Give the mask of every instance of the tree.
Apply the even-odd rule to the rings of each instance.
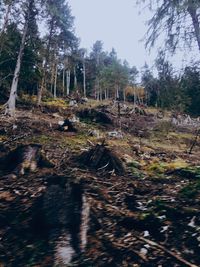
[[[6,32],[2,33],[2,38],[6,44],[7,45],[2,47],[2,52],[0,55],[0,89],[1,100],[6,101],[9,95],[10,89],[10,85],[12,82],[13,75],[18,55],[18,51],[16,51],[16,47],[20,47],[21,38],[21,34],[17,28],[16,24],[11,23],[13,24],[8,25],[7,30]]]
[[[158,95],[158,80],[155,78],[154,78],[153,74],[149,68],[149,67],[145,62],[145,64],[142,70],[141,75],[142,73],[141,79],[141,83],[144,88],[145,88],[146,94],[147,104],[151,106],[156,106]]]
[[[98,100],[102,99],[102,91],[100,87],[100,73],[101,73],[104,66],[105,53],[103,50],[103,45],[102,41],[97,40],[93,45],[92,50],[90,57],[93,61],[94,63],[94,67],[95,83],[94,87],[95,89],[95,98]]]
[[[200,52],[200,4],[199,0],[143,0],[143,2],[148,3],[149,10],[154,11],[153,17],[148,21],[148,26],[149,26],[146,37],[147,37],[146,46],[152,47],[158,39],[160,35],[162,36],[166,36],[165,41],[166,46],[171,52],[175,52],[178,45],[182,45],[191,47],[195,40],[197,44]]]
[[[20,72],[22,60],[22,58],[25,46],[26,39],[29,27],[34,18],[35,14],[35,8],[34,10],[35,5],[34,0],[27,0],[24,4],[25,8],[24,13],[24,25],[21,42],[18,55],[17,61],[15,69],[13,78],[12,83],[9,99],[6,104],[6,111],[5,113],[10,115],[14,117],[15,109],[17,94],[17,90]]]
[[[87,50],[83,48],[79,50],[80,57],[82,62],[82,66],[83,80],[83,92],[85,98],[86,96],[86,92],[87,94],[86,89],[86,62],[85,64],[86,59],[85,59],[87,51]]]
[[[186,104],[185,105],[184,107],[186,112],[188,112],[191,114],[199,116],[200,114],[200,104],[199,106],[200,100],[200,71],[198,67],[197,66],[193,66],[191,67],[186,67],[180,81],[181,88],[182,94],[185,97],[183,98],[182,96],[182,103]]]
[[[70,8],[68,4],[65,0],[52,1],[52,0],[45,1],[45,6],[44,17],[47,17],[46,21],[47,23],[47,33],[45,37],[46,48],[45,50],[43,62],[44,62],[43,66],[43,70],[42,79],[40,87],[38,91],[38,105],[40,105],[43,92],[48,87],[47,83],[48,77],[50,73],[49,70],[51,69],[53,80],[51,78],[51,87],[55,86],[54,87],[54,96],[56,96],[57,78],[57,72],[60,68],[60,64],[64,65],[63,64],[66,59],[65,55],[66,55],[69,48],[77,47],[78,41],[73,32],[73,22],[74,18],[71,14]],[[55,66],[54,62],[57,62]]]
[[[165,53],[162,51],[160,51],[157,58],[155,63],[158,73],[157,101],[157,105],[162,108],[170,108],[174,107],[177,103],[176,102],[176,95],[179,94],[178,78],[174,75],[174,71],[172,66],[170,62],[169,61],[165,59]]]

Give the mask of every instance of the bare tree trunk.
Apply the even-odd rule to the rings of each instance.
[[[19,77],[21,66],[22,58],[24,50],[26,38],[28,30],[28,27],[31,9],[31,5],[32,1],[31,0],[29,1],[28,14],[27,19],[26,19],[23,31],[23,34],[20,46],[20,48],[18,56],[16,65],[13,79],[9,98],[8,102],[6,104],[6,109],[5,114],[9,114],[10,116],[14,116],[15,112],[16,101],[17,93],[17,89],[18,85]]]
[[[97,78],[96,85],[96,89],[97,101],[100,101],[100,85],[99,78]]]
[[[56,64],[55,74],[54,87],[54,98],[58,97],[57,96],[57,76],[58,68],[58,64]]]
[[[107,88],[106,90],[105,88],[104,93],[105,100],[107,100]]]
[[[67,90],[67,96],[69,96],[70,92],[70,70],[67,70],[66,74],[66,78]]]
[[[63,86],[62,84],[63,88],[63,98],[65,95],[65,63],[63,66]]]
[[[138,104],[138,97],[137,90],[136,86],[134,86],[134,106]]]
[[[43,70],[43,73],[41,85],[38,91],[38,96],[37,105],[40,106],[43,92],[46,87],[46,83],[47,67],[49,59],[49,54],[51,43],[53,32],[54,26],[54,22],[52,19],[50,30],[49,38],[48,42],[46,55],[45,62]]]
[[[103,97],[102,96],[103,92],[102,94],[102,88],[100,88],[100,101],[102,101]]]
[[[126,96],[125,87],[123,90],[123,99],[125,103],[126,100]]]
[[[119,88],[120,87],[116,86],[115,93],[115,99],[117,100],[119,97]]]
[[[83,63],[83,87],[84,93],[84,97],[86,97],[86,74],[85,61]]]
[[[197,8],[193,5],[195,4],[190,3],[192,4],[190,6],[189,4],[188,11],[192,19],[193,24],[194,28],[194,30],[196,38],[198,44],[199,52],[200,50],[200,30],[199,15],[197,13]]]
[[[77,87],[77,82],[76,71],[76,67],[74,67],[74,89],[78,88]]]
[[[54,82],[55,70],[55,63],[52,64],[51,73],[51,86],[50,90],[52,95],[53,95],[53,86]]]

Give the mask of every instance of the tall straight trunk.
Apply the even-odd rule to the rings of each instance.
[[[105,100],[107,100],[107,88],[106,90],[105,88],[104,93]]]
[[[97,92],[97,96],[96,100],[99,101],[100,101],[100,95],[98,90]]]
[[[97,78],[96,83],[96,98],[98,102],[100,99],[100,85],[99,78]]]
[[[134,107],[136,105],[137,97],[136,89],[134,85]]]
[[[66,74],[66,78],[67,90],[67,96],[69,96],[70,90],[70,70],[67,70]]]
[[[103,96],[102,88],[100,88],[100,101],[104,100],[103,99],[103,97],[102,94]]]
[[[123,90],[123,99],[125,103],[126,100],[126,96],[125,87]]]
[[[54,83],[55,71],[55,64],[53,61],[51,68],[51,82],[50,80],[51,85],[50,89],[52,96],[53,94],[53,87]]]
[[[115,93],[115,99],[116,101],[119,97],[119,88],[120,87],[116,86]]]
[[[16,103],[17,91],[18,84],[21,66],[22,58],[24,50],[26,38],[28,30],[29,19],[30,17],[31,8],[33,1],[31,0],[29,2],[28,12],[24,27],[23,32],[22,38],[21,42],[18,56],[13,78],[11,88],[9,99],[7,103],[6,104],[6,109],[5,114],[9,114],[10,116],[14,116],[15,112]]]
[[[54,98],[58,97],[57,96],[57,76],[58,68],[58,64],[56,64],[55,73],[54,87]]]
[[[83,63],[83,87],[84,93],[84,97],[86,97],[86,74],[85,61]]]
[[[47,68],[49,59],[49,55],[51,43],[53,33],[54,25],[54,20],[52,20],[51,23],[50,27],[50,31],[48,43],[46,53],[45,63],[43,69],[43,74],[42,78],[41,85],[38,91],[37,101],[37,105],[40,106],[43,92],[46,87],[46,82]]]
[[[76,71],[76,67],[74,67],[74,89],[78,88],[77,87],[77,80]]]
[[[193,5],[195,4],[191,4],[190,6],[189,4],[188,11],[192,19],[192,21],[194,29],[195,35],[198,45],[199,50],[200,52],[200,30],[199,15],[197,13],[197,8]]]
[[[63,91],[63,98],[65,95],[65,65],[64,63],[63,70],[63,85],[62,83],[63,89],[62,87]]]

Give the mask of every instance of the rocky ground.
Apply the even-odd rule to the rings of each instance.
[[[42,146],[41,152],[49,164],[39,165],[33,170],[28,170],[23,173],[19,171],[4,168],[6,162],[1,160],[0,197],[0,266],[35,266],[55,266],[53,237],[50,238],[42,219],[43,213],[48,215],[49,206],[45,204],[45,199],[50,197],[50,202],[56,203],[54,209],[62,212],[54,216],[62,217],[55,222],[63,227],[65,220],[62,211],[69,201],[74,205],[78,205],[79,201],[73,198],[74,183],[83,186],[84,194],[90,206],[89,224],[86,247],[83,252],[76,250],[76,256],[69,266],[164,266],[200,266],[200,217],[199,213],[200,201],[200,190],[199,143],[198,138],[191,154],[188,153],[195,138],[195,128],[173,126],[170,121],[168,112],[161,119],[154,110],[135,110],[131,105],[121,106],[104,104],[99,106],[94,102],[76,107],[71,107],[58,103],[51,104],[44,106],[42,110],[32,109],[27,105],[21,106],[18,110],[14,119],[1,116],[0,123],[0,158],[5,160],[8,153],[21,145],[38,144]],[[60,122],[66,119],[70,119],[76,131],[68,131],[70,125],[63,127]],[[69,198],[65,198],[63,193],[67,183]],[[51,191],[53,187],[56,192],[51,202]],[[76,212],[71,215],[78,224]],[[76,242],[76,234],[72,239]]]

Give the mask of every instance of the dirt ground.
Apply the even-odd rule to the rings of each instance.
[[[161,267],[188,266],[200,266],[200,166],[199,162],[200,154],[198,141],[191,154],[187,153],[195,136],[195,129],[187,128],[178,128],[172,125],[166,118],[162,119],[157,118],[155,114],[148,110],[143,114],[133,113],[131,105],[119,114],[117,108],[110,109],[106,106],[91,107],[97,111],[86,116],[82,116],[74,122],[77,132],[58,131],[58,121],[68,118],[72,118],[74,114],[85,114],[83,110],[90,107],[83,105],[76,108],[51,108],[40,110],[22,107],[18,110],[14,119],[1,116],[0,121],[0,157],[2,158],[11,150],[22,144],[40,144],[46,157],[54,166],[50,168],[45,167],[39,168],[33,173],[28,172],[23,175],[13,175],[8,171],[0,170],[0,266],[4,267],[11,266],[29,266],[40,267],[53,266],[52,255],[45,234],[40,230],[32,232],[31,223],[39,199],[45,192],[50,180],[55,176],[57,183],[68,181],[82,181],[90,204],[90,216],[87,246],[84,253],[79,254],[73,261],[70,266],[125,266],[153,266]],[[80,161],[80,155],[101,142],[123,163],[125,171],[123,175],[117,175],[115,171],[104,171],[104,166],[100,168],[92,168]]]

